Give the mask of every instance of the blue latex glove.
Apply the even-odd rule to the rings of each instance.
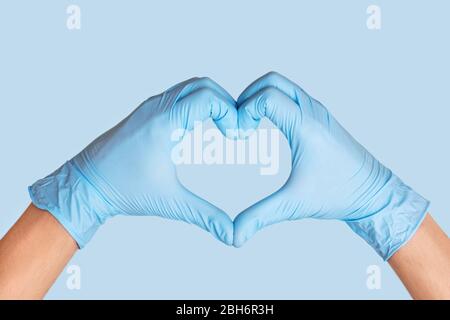
[[[177,177],[175,165],[171,159],[171,151],[176,142],[171,141],[171,134],[178,129],[192,129],[195,121],[200,121],[211,117],[223,134],[228,129],[235,129],[237,124],[237,115],[234,99],[223,89],[208,78],[194,78],[179,84],[159,95],[149,98],[124,120],[91,143],[88,147],[49,176],[38,181],[29,188],[32,201],[37,207],[49,211],[69,232],[81,248],[89,241],[97,229],[107,219],[118,214],[129,215],[151,215],[193,223],[210,232],[215,237],[228,245],[232,245],[233,223],[226,213],[190,192],[182,186]]]
[[[257,127],[261,118],[266,117],[274,123],[286,136],[292,152],[292,171],[290,177],[284,186],[272,195],[247,209],[235,218],[234,245],[239,247],[261,228],[285,220],[295,220],[303,218],[336,219],[346,221],[349,226],[372,246],[380,256],[387,260],[412,236],[425,216],[429,202],[412,190],[388,169],[379,162],[366,150],[333,118],[325,107],[295,84],[278,74],[270,73],[252,83],[241,95],[238,100],[238,115],[240,129],[253,129]]]

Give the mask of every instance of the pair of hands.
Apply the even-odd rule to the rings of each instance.
[[[125,119],[91,143],[88,147],[49,176],[36,182],[29,189],[32,200],[37,207],[51,212],[68,231],[81,248],[87,243],[101,224],[110,217],[117,215],[153,215],[185,221],[197,225],[228,245],[241,246],[259,230],[277,222],[304,218],[337,219],[345,221],[384,258],[388,259],[413,234],[425,215],[428,202],[412,190],[380,163],[345,131],[321,103],[311,97],[297,85],[279,74],[271,72],[257,80],[244,90],[236,102],[221,86],[207,78],[194,78],[178,84],[159,95],[149,98]],[[256,128],[264,116],[277,126],[287,138],[292,154],[292,172],[286,184],[278,191],[240,213],[233,222],[226,213],[187,190],[177,178],[176,166],[171,159],[171,151],[175,143],[170,138],[174,130],[193,128],[195,122],[211,118],[225,136],[228,130],[245,131]]]

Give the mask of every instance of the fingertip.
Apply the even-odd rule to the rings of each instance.
[[[242,233],[240,234],[235,233],[233,239],[233,246],[236,248],[241,248],[247,241],[247,237],[245,237]]]
[[[222,242],[228,246],[233,246],[233,241],[234,243],[232,232],[230,237],[228,234],[227,234],[222,241]]]
[[[246,216],[244,211],[244,213],[237,216],[234,222],[233,243],[233,247],[239,248],[243,246],[257,231],[257,221],[250,219]]]
[[[220,235],[219,237],[222,242],[229,246],[232,246],[233,244],[234,238],[233,231],[234,233],[234,228],[232,223],[230,220],[230,223],[225,223],[227,224],[223,225],[223,231]]]
[[[238,105],[239,105],[243,103],[248,99],[255,93],[261,89],[267,86],[272,86],[277,83],[280,79],[284,79],[284,76],[283,76],[279,73],[275,71],[270,71],[265,74],[254,81],[240,94],[237,100]]]
[[[258,127],[260,122],[260,117],[253,115],[252,114],[246,106],[241,106],[238,110],[237,115],[238,113],[238,136],[240,139],[244,139],[249,137]]]
[[[233,239],[233,246],[236,248],[240,248],[244,246],[247,242],[256,232],[250,233],[252,234],[240,232],[239,233],[235,233]]]
[[[232,221],[226,213],[220,210],[216,214],[215,218],[211,221],[209,229],[210,233],[218,240],[229,246],[233,245],[233,238],[234,226]]]
[[[234,239],[233,246],[236,248],[241,248],[243,246],[244,242],[239,241],[235,240]]]
[[[215,120],[214,121],[217,127],[225,137],[232,139],[236,139],[238,130],[238,118],[237,111],[235,107],[236,106],[227,106],[227,108],[224,115],[220,118]]]

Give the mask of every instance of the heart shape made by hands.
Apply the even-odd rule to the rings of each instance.
[[[267,226],[283,221],[310,218],[343,220],[359,235],[372,245],[382,257],[389,258],[410,236],[425,216],[429,202],[416,193],[379,162],[343,128],[321,103],[309,95],[295,83],[277,73],[271,72],[256,80],[244,90],[236,101],[218,84],[207,78],[193,78],[180,83],[161,94],[147,99],[125,119],[92,142],[81,152],[50,175],[38,181],[29,188],[33,203],[38,207],[52,212],[82,248],[89,241],[98,228],[105,220],[118,214],[133,215],[155,215],[196,224],[224,243],[240,247],[258,231]],[[182,163],[195,166],[190,169],[191,181],[179,167]],[[241,212],[232,220],[226,212],[211,203],[217,204],[229,212]],[[211,119],[219,130],[203,125],[203,120]],[[211,172],[212,164],[220,165],[221,171]],[[184,141],[192,141],[183,152]],[[211,181],[216,181],[214,188],[202,186],[211,186]],[[233,195],[227,200],[223,194]],[[228,129],[235,131],[230,137]]]
[[[259,127],[255,132],[255,139],[234,140],[224,137],[210,119],[197,125],[194,129],[200,131],[194,133],[200,140],[193,140],[190,153],[191,157],[177,167],[177,172],[180,182],[190,191],[225,211],[232,219],[240,212],[272,194],[282,187],[289,177],[291,169],[291,153],[288,142],[282,133],[267,119],[263,119]],[[194,161],[193,156],[197,147],[201,150],[201,161]],[[192,131],[190,135],[194,135]]]
[[[278,222],[305,218],[334,219],[346,221],[358,234],[373,241],[370,235],[374,222],[366,218],[386,208],[396,197],[405,198],[403,194],[408,188],[395,176],[358,143],[348,133],[334,118],[323,105],[290,80],[276,73],[271,72],[253,82],[242,92],[237,101],[237,124],[240,138],[247,137],[247,139],[238,139],[237,144],[253,141],[262,142],[255,148],[249,148],[247,161],[252,162],[267,149],[270,139],[265,141],[257,134],[249,135],[243,131],[258,128],[262,120],[266,118],[283,133],[287,147],[291,152],[291,158],[278,167],[285,169],[291,161],[290,173],[285,171],[281,181],[266,193],[260,192],[259,201],[239,213],[233,221],[233,245],[237,247],[241,246],[260,229]],[[206,164],[219,158],[221,165],[231,150],[206,146],[204,150],[216,152],[206,152]],[[243,181],[246,176],[240,172],[240,177],[224,184],[221,176],[217,180],[224,185],[217,197],[236,188],[236,181]],[[256,179],[252,176],[250,185],[241,184],[244,189],[233,195],[233,201],[246,193],[252,194]],[[187,186],[212,202],[220,204],[209,197],[207,192],[196,189],[197,185],[184,182]],[[427,207],[427,201],[414,194],[410,196],[422,207]],[[280,149],[271,148],[279,165],[281,157]],[[378,250],[382,256],[387,256],[392,248]],[[424,210],[413,210],[413,219]],[[263,133],[268,128],[260,128],[258,132]],[[250,204],[243,202],[242,207],[246,207]],[[236,212],[243,208],[236,207]],[[256,201],[258,197],[254,197],[252,202]],[[269,136],[266,131],[263,137]],[[211,141],[210,133],[207,140]],[[385,221],[381,215],[380,221]],[[211,179],[211,174],[206,175]],[[375,241],[382,243],[387,241]]]

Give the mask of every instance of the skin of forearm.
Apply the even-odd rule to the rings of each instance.
[[[450,240],[448,237],[429,214],[428,214],[414,236],[401,248],[395,253],[389,261],[390,264],[414,299],[450,299]]]
[[[21,217],[0,242],[0,299],[42,299],[77,249],[75,241],[51,214],[30,205]],[[411,240],[395,253],[389,262],[414,299],[450,299],[450,240],[428,214],[420,227]]]
[[[77,249],[76,242],[50,213],[39,209],[31,204],[19,219],[3,238],[0,242],[0,299],[42,299]]]

